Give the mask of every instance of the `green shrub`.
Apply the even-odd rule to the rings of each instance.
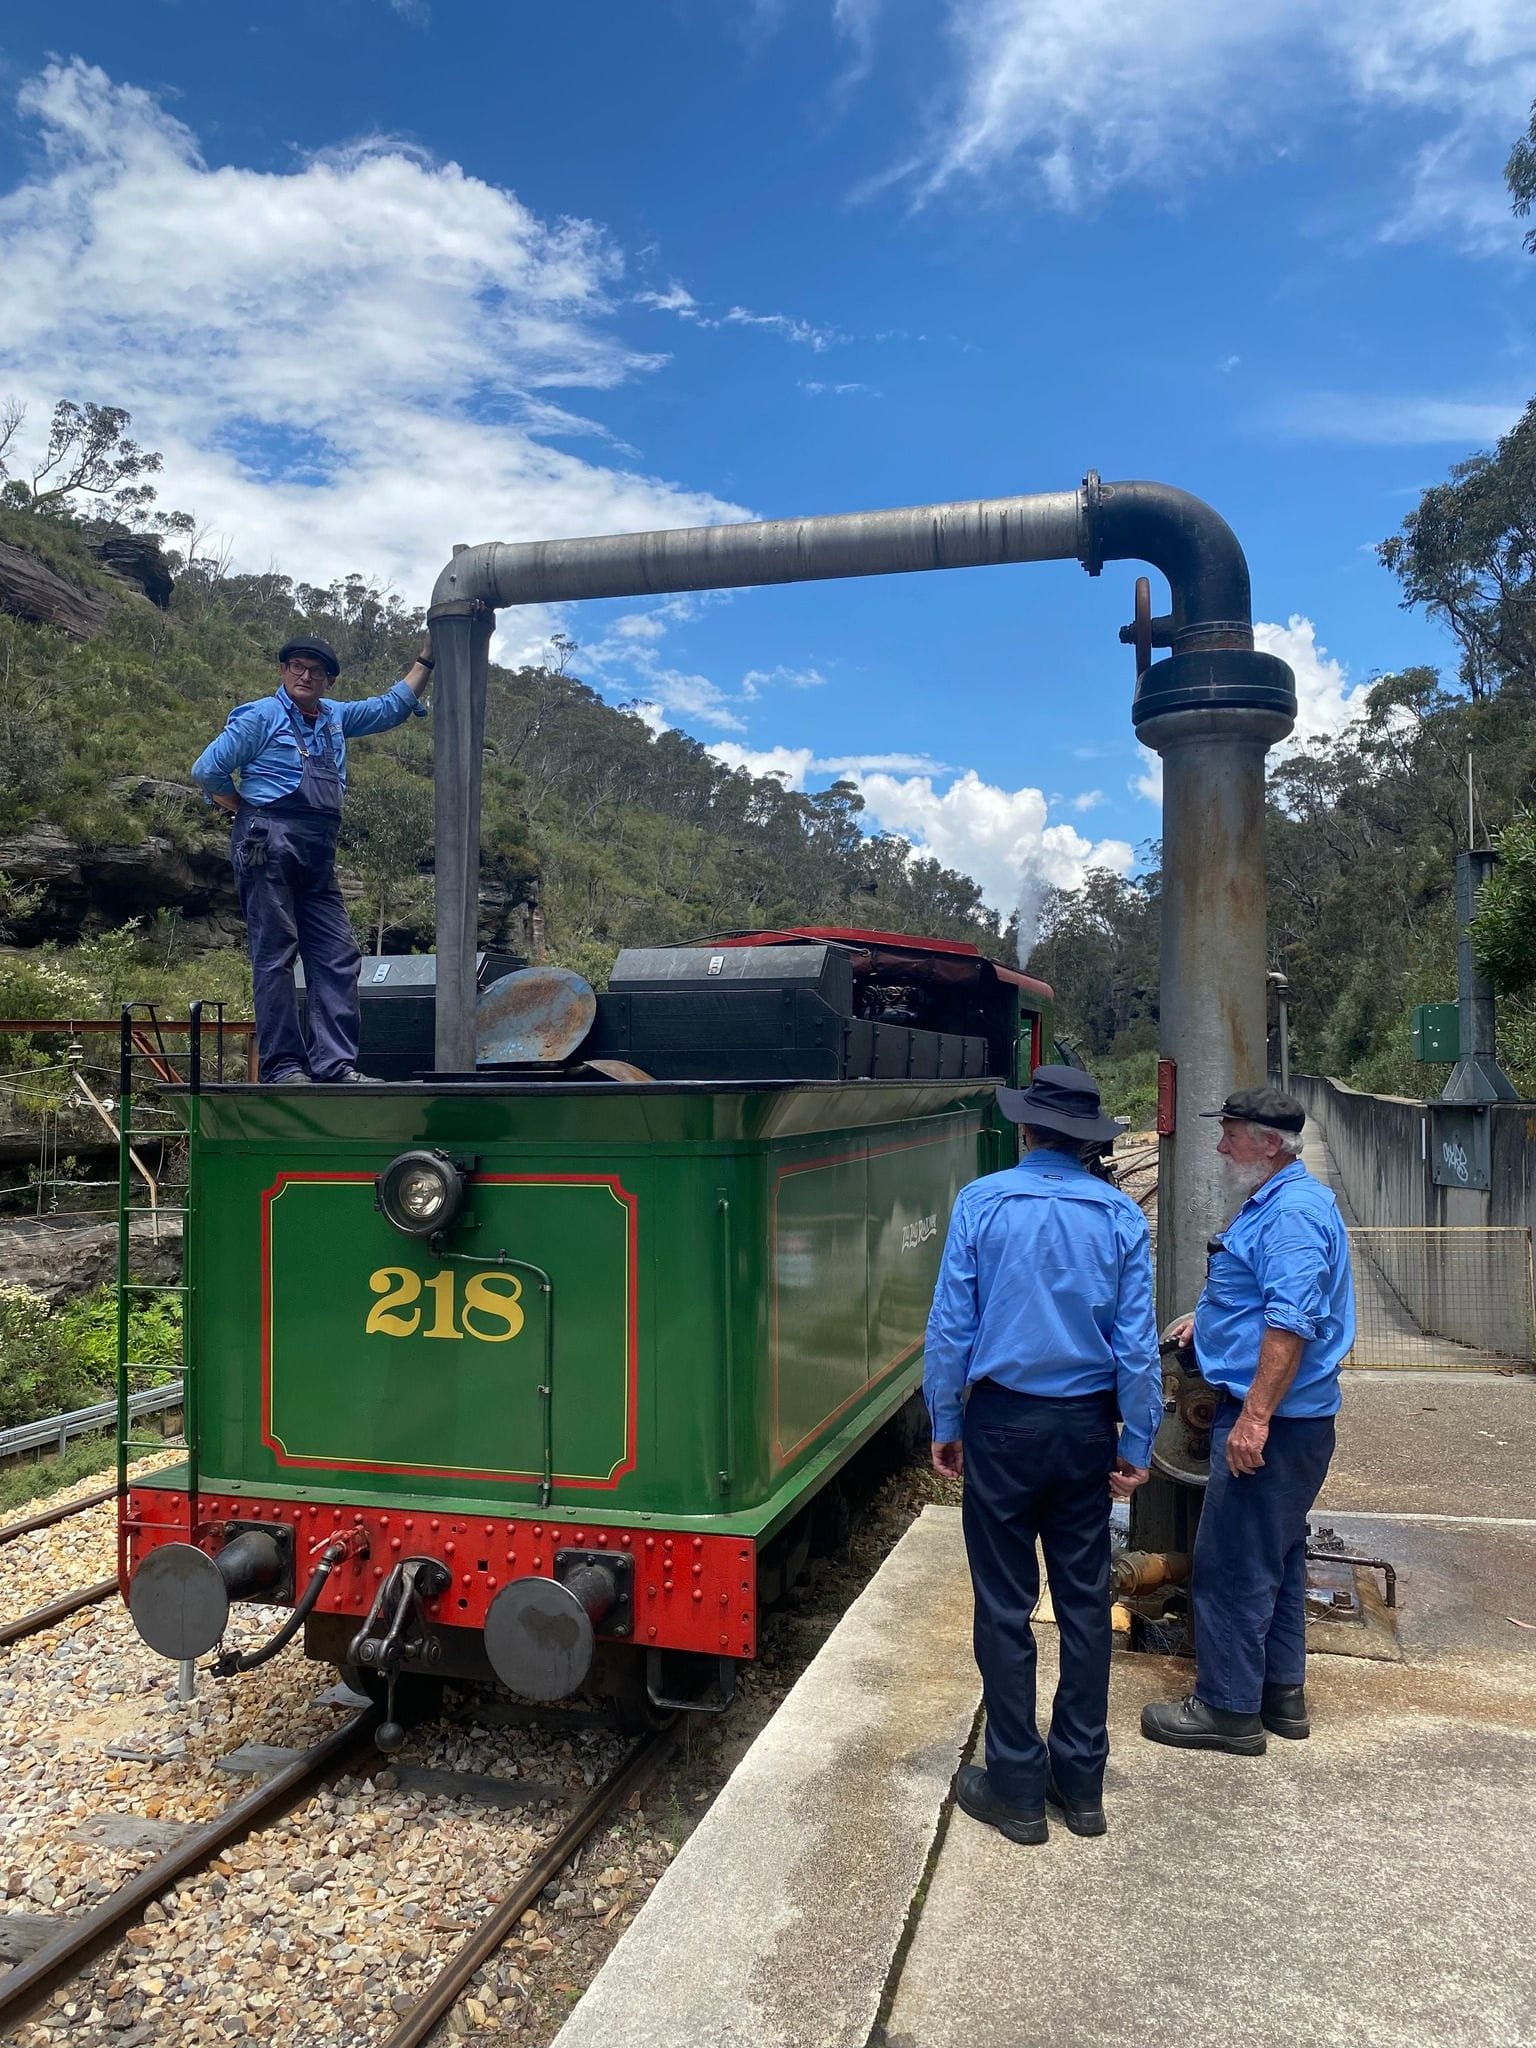
[[[0,1427],[9,1427],[85,1405],[104,1396],[103,1382],[93,1384],[80,1358],[63,1318],[51,1311],[45,1299],[25,1286],[0,1282]]]

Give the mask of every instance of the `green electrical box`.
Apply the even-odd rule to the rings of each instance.
[[[1452,1063],[1460,1058],[1459,1019],[1458,1004],[1448,1001],[1416,1005],[1411,1014],[1411,1044],[1413,1060],[1425,1063]]]

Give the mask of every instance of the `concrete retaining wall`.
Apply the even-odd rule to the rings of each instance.
[[[1509,1240],[1464,1237],[1461,1230],[1536,1226],[1536,1104],[1496,1104],[1490,1110],[1490,1187],[1487,1191],[1436,1186],[1431,1174],[1429,1108],[1425,1101],[1365,1094],[1324,1076],[1293,1075],[1293,1089],[1323,1132],[1353,1226],[1445,1230],[1444,1238],[1376,1244],[1370,1253],[1388,1290],[1404,1304],[1422,1331],[1505,1356],[1531,1356],[1531,1292],[1520,1248]]]

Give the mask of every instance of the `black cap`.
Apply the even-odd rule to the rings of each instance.
[[[1107,1142],[1121,1135],[1126,1125],[1102,1113],[1099,1085],[1082,1068],[1057,1066],[1035,1068],[1029,1089],[998,1088],[996,1101],[1003,1114],[1012,1122],[1058,1132],[1083,1142]]]
[[[1219,1109],[1199,1112],[1204,1117],[1245,1121],[1291,1133],[1299,1133],[1304,1126],[1306,1115],[1303,1105],[1294,1096],[1266,1085],[1232,1091]]]
[[[302,636],[287,641],[278,651],[278,663],[286,662],[293,655],[309,655],[323,662],[332,678],[336,678],[340,672],[340,661],[334,649],[329,642],[319,636]]]

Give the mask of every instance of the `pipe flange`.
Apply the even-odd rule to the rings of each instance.
[[[1080,490],[1080,505],[1078,557],[1082,567],[1092,578],[1101,575],[1104,559],[1101,514],[1103,488],[1100,473],[1091,469],[1085,473]]]
[[[1281,737],[1293,727],[1298,707],[1294,679],[1290,666],[1276,656],[1251,649],[1229,648],[1188,651],[1152,664],[1139,675],[1132,710],[1133,726],[1139,729],[1149,721],[1176,713],[1207,713],[1218,727],[1224,714],[1235,712],[1262,714],[1276,721],[1275,737]]]

